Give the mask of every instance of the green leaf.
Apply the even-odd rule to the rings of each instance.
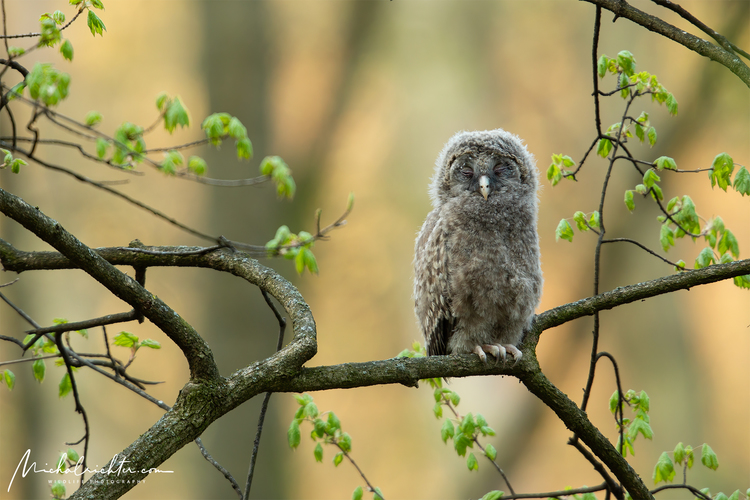
[[[59,397],[61,398],[65,396],[72,391],[72,385],[71,380],[67,371],[63,376],[59,384]]]
[[[674,460],[676,464],[682,465],[682,463],[686,457],[685,449],[683,443],[679,442],[676,446],[673,452]]]
[[[379,487],[375,487],[374,489],[373,496],[373,500],[384,500],[384,498],[381,491]]]
[[[662,169],[675,170],[677,169],[675,161],[670,157],[665,156],[661,156],[654,161],[657,169],[662,170]]]
[[[361,486],[357,486],[354,490],[352,496],[352,500],[362,500],[363,496],[363,490]]]
[[[654,186],[656,182],[660,182],[660,178],[653,169],[648,169],[644,174],[643,179],[643,183],[648,189]]]
[[[730,230],[725,229],[719,244],[718,250],[720,255],[726,253],[724,252],[730,251],[735,258],[739,258],[739,251],[738,242],[736,238]]]
[[[175,97],[168,103],[167,108],[164,114],[164,122],[165,128],[170,134],[174,131],[178,125],[185,127],[189,126],[189,115],[187,110],[182,103],[179,96]]]
[[[709,247],[707,247],[702,250],[698,256],[695,261],[695,268],[698,269],[703,268],[715,263],[715,258],[712,249]]]
[[[102,114],[95,110],[92,110],[87,113],[85,117],[85,122],[86,126],[92,127],[98,124],[102,121]]]
[[[499,500],[503,497],[504,493],[503,491],[498,490],[494,490],[487,493],[483,496],[481,500]]]
[[[15,374],[10,370],[6,369],[3,373],[3,379],[5,382],[9,390],[13,390],[15,383]]]
[[[50,492],[55,499],[63,499],[66,495],[66,488],[64,482],[57,480],[53,482],[50,488]]]
[[[33,374],[36,380],[41,383],[44,379],[46,370],[46,365],[43,359],[37,359],[32,363],[32,368]]]
[[[295,418],[291,423],[288,429],[287,434],[288,441],[289,445],[292,449],[296,449],[299,446],[301,438],[300,430],[298,421]]]
[[[703,444],[701,452],[701,463],[710,469],[715,470],[717,469],[719,465],[717,456],[710,446],[707,444]]]
[[[138,337],[131,333],[126,331],[122,331],[114,337],[114,345],[128,348],[132,348],[138,343],[139,339]]]
[[[305,405],[304,410],[304,415],[311,418],[315,418],[319,416],[319,411],[317,405],[313,402],[311,401]]]
[[[243,137],[236,142],[237,159],[250,159],[253,154],[253,150],[251,141],[247,137]]]
[[[92,6],[98,9],[104,9],[103,2],[102,4],[101,0],[90,0]]]
[[[666,101],[666,105],[668,110],[670,114],[675,115],[678,113],[678,105],[677,101],[671,93],[668,93]]]
[[[441,437],[445,444],[447,440],[455,435],[455,430],[453,425],[450,420],[446,419],[441,428]]]
[[[619,402],[619,391],[615,390],[615,391],[610,398],[609,403],[609,408],[611,412],[611,413],[615,414],[617,410]]]
[[[143,347],[147,347],[153,349],[159,349],[161,348],[161,344],[157,341],[152,339],[144,339],[144,340],[140,342],[140,346]]]
[[[589,219],[588,223],[592,228],[596,229],[600,228],[600,214],[598,211],[594,211],[591,215]]]
[[[341,426],[340,420],[338,418],[333,412],[329,412],[328,415],[328,424],[331,429],[335,431],[336,430],[340,430]]]
[[[465,456],[467,447],[473,446],[473,442],[471,438],[462,433],[455,436],[453,442],[454,440],[454,448],[459,456]]]
[[[728,500],[739,500],[740,492],[739,490],[735,490],[728,498]]]
[[[319,443],[318,442],[314,450],[314,456],[316,461],[318,462],[322,462],[323,456],[323,449],[321,444]]]
[[[14,174],[18,174],[20,171],[20,167],[28,164],[25,160],[19,158],[15,158],[11,163],[11,170]]]
[[[673,464],[667,453],[668,452],[663,452],[658,460],[653,473],[654,484],[657,484],[662,481],[667,482],[671,482],[675,475],[675,472]]]
[[[160,111],[163,111],[165,106],[166,106],[169,101],[169,97],[167,93],[165,92],[161,92],[161,93],[157,95],[156,102],[157,109]]]
[[[603,78],[606,74],[607,69],[609,62],[609,58],[605,55],[601,55],[597,62],[597,73],[600,78]]]
[[[474,454],[469,452],[469,456],[467,458],[467,466],[469,470],[469,471],[474,470],[478,470],[478,463]]]
[[[733,184],[734,189],[738,192],[743,196],[747,195],[750,196],[750,172],[745,168],[747,167],[742,166],[735,176]]]
[[[573,218],[579,231],[583,232],[589,229],[586,223],[586,218],[584,212],[578,211],[574,213]]]
[[[562,173],[560,169],[557,165],[553,163],[549,167],[546,173],[547,178],[551,183],[553,187],[557,185],[562,178]]]
[[[677,264],[674,269],[676,270],[674,271],[681,271],[685,270],[686,266],[686,264],[683,260],[679,260],[675,263]]]
[[[631,76],[635,72],[636,62],[634,57],[632,53],[626,50],[620,51],[617,56],[617,63],[622,70],[627,76]]]
[[[236,117],[232,117],[229,122],[227,126],[227,131],[230,137],[238,140],[240,139],[247,138],[247,131],[243,124]]]
[[[648,140],[650,145],[652,146],[656,143],[657,139],[657,133],[654,127],[653,126],[648,128],[647,134]]]
[[[653,439],[653,432],[649,424],[644,420],[640,418],[635,418],[631,423],[628,429],[628,436],[631,441],[635,441],[638,434],[642,435],[647,439]]]
[[[485,454],[489,459],[494,461],[495,460],[497,455],[497,451],[496,450],[492,444],[487,444],[486,448],[485,449]]]
[[[572,228],[569,223],[566,219],[562,219],[558,225],[556,231],[556,241],[559,241],[559,239],[563,239],[572,242],[574,234]]]
[[[88,10],[87,24],[93,36],[97,34],[103,36],[103,31],[106,31],[106,27],[99,17],[91,10]]]
[[[188,161],[188,169],[198,176],[204,175],[207,169],[207,165],[206,161],[202,158],[198,156],[191,156]]]
[[[626,206],[630,212],[633,212],[635,208],[633,196],[633,190],[625,190],[624,201],[626,205]]]
[[[724,192],[731,183],[730,177],[734,169],[734,163],[731,157],[725,153],[721,153],[714,158],[711,169],[709,171],[709,177],[711,181],[711,186],[714,187],[717,183]]]
[[[597,154],[603,158],[607,157],[612,148],[612,142],[608,139],[603,138],[599,140],[597,148]]]
[[[338,443],[341,449],[346,453],[352,452],[351,451],[352,447],[351,438],[349,434],[344,432],[345,433],[342,433],[341,437]]]
[[[70,41],[67,39],[60,45],[60,51],[64,58],[69,61],[73,61],[74,52],[73,47]]]
[[[100,137],[97,137],[96,142],[96,149],[97,155],[101,160],[106,156],[107,150],[111,144],[106,140]]]
[[[666,223],[662,225],[660,231],[660,242],[664,251],[668,251],[671,246],[674,246],[674,232]]]
[[[343,460],[344,455],[343,452],[337,452],[333,459],[333,463],[336,468],[339,464],[340,465]]]

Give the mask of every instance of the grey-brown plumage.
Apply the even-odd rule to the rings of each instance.
[[[533,318],[542,290],[542,276],[537,231],[537,172],[534,159],[518,137],[501,129],[488,131],[456,133],[447,143],[436,161],[436,169],[429,189],[434,208],[428,215],[417,238],[415,250],[415,311],[425,338],[428,355],[474,352],[485,362],[487,352],[499,360],[510,353],[517,362],[522,353],[516,348]]]

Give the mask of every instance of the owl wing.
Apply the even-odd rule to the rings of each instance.
[[[455,326],[455,318],[452,313],[449,284],[447,240],[444,228],[444,224],[438,209],[434,209],[427,217],[416,242],[415,255],[415,309],[426,343],[427,355],[447,355],[447,344]]]

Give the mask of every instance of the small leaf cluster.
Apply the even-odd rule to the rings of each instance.
[[[632,53],[626,50],[619,52],[615,58],[610,58],[605,55],[600,56],[597,65],[598,77],[603,78],[608,72],[617,76],[620,94],[624,99],[638,95],[651,94],[653,101],[666,105],[670,114],[676,115],[678,111],[678,103],[672,94],[662,85],[658,81],[656,76],[644,71],[636,73],[636,62]]]
[[[103,10],[104,6],[101,0],[69,0],[71,5],[77,5],[88,10],[87,19],[87,24],[93,36],[97,34],[103,36],[103,31],[106,31],[106,27],[99,17],[91,10],[92,7],[98,9]]]
[[[438,378],[426,379],[433,389],[433,394],[435,401],[433,412],[438,419],[443,417],[443,406],[448,406],[457,417],[453,419],[446,419],[441,428],[441,438],[446,445],[448,440],[452,439],[456,453],[460,456],[466,456],[467,448],[473,448],[475,443],[481,448],[478,440],[479,436],[495,436],[495,431],[488,424],[484,417],[478,413],[474,416],[471,412],[462,417],[454,410],[460,402],[460,397],[456,392],[444,387],[442,379]],[[466,461],[467,468],[471,471],[478,470],[478,462],[473,452],[469,452]],[[489,460],[494,461],[497,455],[496,450],[492,444],[487,444],[482,451]]]
[[[300,231],[299,234],[292,233],[286,225],[282,225],[277,231],[274,238],[266,243],[265,247],[270,258],[279,254],[289,260],[294,260],[297,273],[301,275],[305,269],[314,274],[318,274],[318,267],[316,259],[311,249],[314,245],[315,239],[311,234],[305,231]]]
[[[552,163],[549,167],[546,173],[546,177],[551,183],[553,187],[556,186],[563,177],[567,178],[571,180],[576,180],[570,168],[576,165],[570,156],[558,154],[552,154]]]
[[[252,145],[247,135],[246,127],[241,123],[239,119],[227,113],[214,113],[205,118],[201,126],[211,144],[217,147],[221,145],[222,141],[228,138],[235,138],[236,150],[238,159],[251,159],[253,152]]]
[[[116,130],[114,136],[114,149],[112,154],[111,161],[115,164],[124,166],[128,168],[132,168],[134,163],[141,163],[144,158],[143,152],[147,148],[143,136],[144,131],[143,127],[136,125],[130,122],[123,122]],[[100,158],[105,158],[108,143],[101,143],[97,140],[97,152]]]
[[[573,219],[577,228],[581,233],[590,230],[596,231],[600,229],[600,215],[598,211],[593,211],[588,217],[583,211],[578,211],[574,213]],[[556,229],[556,241],[563,239],[571,242],[573,241],[574,233],[572,226],[567,219],[562,219]]]
[[[45,360],[40,356],[60,354],[55,341],[45,336],[38,338],[35,342],[29,349],[32,354],[32,359],[36,358],[32,363],[32,372],[36,380],[40,383],[45,379],[46,373],[46,365]],[[67,370],[63,375],[59,383],[59,397],[63,397],[70,393],[72,389],[72,384]],[[15,383],[15,375],[9,370],[5,370],[3,377],[7,386],[12,389]],[[66,319],[56,318],[52,321],[56,325],[64,324],[68,322]],[[34,338],[36,334],[30,333],[24,338],[23,343],[26,344]],[[88,338],[88,333],[86,329],[77,331],[78,334],[85,338]],[[58,366],[64,365],[64,361],[61,357],[54,362]],[[66,332],[62,334],[68,336],[70,332]],[[72,367],[72,371],[76,371],[77,367]]]
[[[674,458],[674,463],[670,457],[668,452],[663,452],[660,456],[654,468],[653,476],[654,484],[661,482],[672,482],[676,474],[674,466],[676,464],[683,467],[685,471],[692,468],[694,461],[694,449],[689,445],[685,446],[681,441],[676,446],[672,453]],[[716,470],[719,466],[718,459],[715,453],[709,445],[704,443],[701,448],[701,463],[706,467],[712,470]]]
[[[24,84],[14,87],[13,92],[21,94],[24,88],[28,87],[31,99],[42,101],[40,102],[46,106],[51,106],[55,105],[67,97],[70,80],[70,75],[55,69],[50,63],[36,63],[32,69],[26,76]]]
[[[164,128],[171,134],[179,124],[183,128],[189,126],[190,121],[188,111],[182,102],[179,96],[171,98],[166,92],[162,92],[157,96],[156,103],[157,108],[162,114],[164,122]]]
[[[712,166],[708,172],[712,188],[717,185],[726,192],[728,186],[731,186],[743,196],[747,195],[750,196],[750,173],[745,166],[740,166],[740,168],[735,176],[734,181],[731,180],[731,176],[734,171],[736,165],[731,156],[724,152],[717,155],[712,162]]]
[[[153,349],[160,349],[161,345],[158,341],[151,339],[140,340],[138,336],[126,331],[122,331],[114,337],[114,345],[131,349],[131,359],[141,347],[147,347]]]
[[[277,189],[277,195],[281,198],[293,199],[296,189],[296,185],[292,176],[291,171],[287,164],[279,156],[269,156],[264,158],[259,167],[261,175],[269,176],[275,184]]]
[[[60,452],[59,458],[56,462],[56,466],[59,466],[59,473],[64,473],[71,467],[77,464],[81,458],[77,451],[71,448],[66,451]],[[63,499],[66,495],[66,487],[64,481],[56,480],[50,486],[52,499]]]
[[[316,443],[313,453],[316,462],[323,462],[323,444],[336,446],[339,450],[334,456],[332,460],[335,467],[341,464],[343,460],[352,451],[352,442],[349,434],[342,431],[340,419],[332,411],[320,413],[312,397],[306,394],[296,394],[295,398],[299,406],[287,432],[289,446],[293,449],[297,449],[301,441],[301,434],[300,425],[306,421],[311,423],[313,427],[310,436]],[[361,499],[364,491],[360,485],[353,491],[352,499]],[[382,494],[379,488],[375,488],[374,495],[374,500],[382,500]],[[327,413],[326,419],[321,417]]]
[[[696,211],[695,204],[689,196],[685,195],[681,197],[674,197],[667,204],[667,212],[670,216],[658,216],[658,220],[662,223],[660,231],[660,243],[665,251],[674,246],[676,238],[681,238],[687,235],[692,237],[694,241],[701,237],[709,244],[701,250],[695,261],[695,268],[699,269],[714,264],[720,264],[732,262],[740,256],[739,244],[733,232],[725,226],[721,216],[715,216],[701,227],[701,220]],[[733,278],[734,284],[741,288],[750,288],[750,274]],[[685,269],[685,264],[681,259],[677,264],[677,270]]]
[[[623,456],[627,456],[629,450],[631,455],[634,455],[633,444],[639,434],[649,440],[653,438],[653,431],[650,425],[650,420],[648,414],[650,406],[650,401],[648,395],[643,391],[636,393],[633,389],[629,390],[621,397],[619,391],[615,391],[611,397],[609,403],[610,411],[615,415],[617,423],[618,429],[622,429],[622,435],[623,441],[618,437],[617,450],[621,452]],[[627,404],[631,409],[635,415],[633,419],[623,417],[622,403]]]
[[[3,161],[0,165],[0,169],[4,169],[10,167],[12,172],[16,174],[20,173],[20,167],[28,164],[25,160],[18,158],[14,158],[11,152],[7,150],[0,148],[0,152],[3,156]]]

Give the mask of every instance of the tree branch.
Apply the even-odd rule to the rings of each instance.
[[[198,247],[143,247],[150,252],[133,252],[120,248],[105,248],[92,251],[113,265],[127,265],[145,268],[155,266],[201,267],[232,273],[272,294],[288,312],[294,328],[294,339],[284,349],[264,360],[240,369],[225,379],[216,381],[198,380],[189,382],[180,393],[174,407],[120,455],[135,469],[146,470],[158,466],[184,445],[194,440],[215,420],[256,395],[266,392],[295,392],[347,388],[396,383],[414,388],[422,378],[459,377],[502,374],[516,376],[538,397],[558,414],[568,428],[574,431],[626,487],[633,498],[651,498],[648,491],[624,459],[588,419],[583,411],[546,379],[540,370],[534,351],[542,331],[596,312],[650,297],[750,273],[750,259],[691,271],[623,287],[546,311],[537,316],[522,345],[524,356],[517,364],[506,363],[486,365],[472,355],[435,356],[424,358],[398,358],[360,363],[301,368],[316,352],[314,321],[302,297],[292,285],[272,271],[245,254],[224,249],[203,254]],[[19,272],[31,270],[77,268],[78,264],[55,252],[21,252],[0,239],[0,260],[6,270]],[[128,490],[135,483],[123,481],[115,486],[89,480],[72,498],[114,498]]]
[[[701,55],[710,59],[726,67],[742,80],[750,88],[750,68],[735,54],[709,42],[684,31],[658,18],[633,7],[624,0],[583,0],[615,13],[615,18],[623,17],[649,30],[672,40]]]

